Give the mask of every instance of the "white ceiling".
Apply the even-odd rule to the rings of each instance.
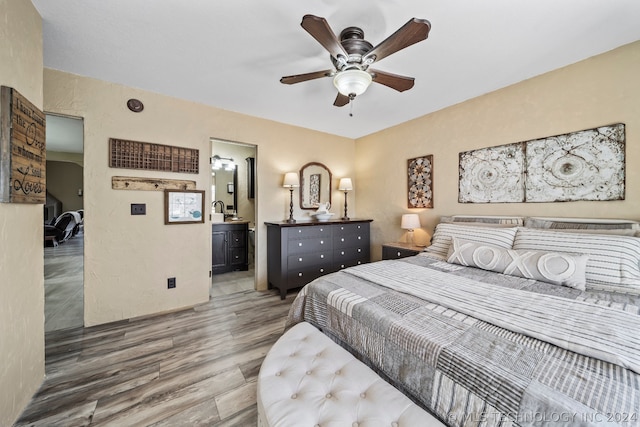
[[[636,0],[315,0],[239,0],[223,1],[201,0],[32,0],[44,20],[44,63],[47,67],[168,95],[254,116],[352,138],[363,136],[640,39],[640,1]],[[414,88],[402,94],[376,83],[354,101],[352,118],[348,106],[340,108],[332,106],[336,92],[329,77],[288,86],[278,82],[281,76],[331,69],[329,54],[299,25],[305,13],[325,17],[336,34],[349,25],[361,27],[367,40],[375,46],[413,17],[428,19],[432,25],[429,38],[381,60],[374,68],[416,78]]]

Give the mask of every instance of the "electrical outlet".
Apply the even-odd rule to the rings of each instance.
[[[131,215],[146,215],[146,204],[131,204]]]
[[[174,277],[172,278],[168,278],[167,281],[167,288],[170,289],[176,288],[176,278]]]

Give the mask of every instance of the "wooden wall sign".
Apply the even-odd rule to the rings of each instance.
[[[167,189],[174,190],[196,190],[196,182],[189,180],[176,180],[172,179],[150,178],[115,176],[114,176],[112,178],[112,189],[117,190],[159,191],[163,191]]]
[[[45,114],[13,88],[2,86],[0,90],[0,202],[7,203],[21,203],[44,204],[46,196],[46,150],[45,141],[46,121]]]

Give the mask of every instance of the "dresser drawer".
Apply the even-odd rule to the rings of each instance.
[[[330,237],[327,238],[321,237],[319,238],[313,238],[290,240],[288,242],[288,254],[293,255],[302,254],[312,252],[321,252],[331,247],[331,242]]]
[[[352,233],[334,236],[333,241],[333,248],[344,248],[364,245],[366,243],[368,244],[369,240],[368,233],[361,231],[356,233]]]
[[[336,225],[334,235],[363,234],[365,231],[368,236],[369,228],[369,223],[359,223],[357,224],[346,224]]]
[[[290,270],[294,269],[297,270],[302,269],[306,269],[310,267],[322,267],[331,265],[332,260],[330,251],[323,252],[313,252],[294,255],[288,256],[288,260],[287,267]]]
[[[313,227],[305,226],[303,227],[293,227],[287,231],[288,235],[288,240],[295,240],[309,238],[330,238],[332,233],[331,232],[331,226],[315,226]]]
[[[333,271],[329,266],[320,266],[316,267],[312,267],[303,269],[290,269],[287,274],[288,288],[293,288],[302,286],[321,276],[329,273]]]
[[[347,248],[335,249],[333,252],[333,264],[337,267],[344,268],[344,266],[348,266],[360,264],[369,260],[369,252],[366,248],[358,247]]]

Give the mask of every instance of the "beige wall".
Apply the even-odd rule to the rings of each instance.
[[[162,192],[149,191],[120,191],[111,189],[111,176],[134,176],[196,180],[198,189],[207,189],[210,184],[210,167],[208,159],[211,148],[210,137],[257,145],[257,173],[259,180],[257,187],[256,273],[258,289],[266,289],[266,228],[263,221],[280,221],[288,215],[288,192],[281,187],[283,174],[288,171],[296,171],[304,164],[311,161],[323,162],[332,169],[335,177],[334,189],[339,177],[354,173],[355,141],[242,115],[190,102],[49,69],[44,70],[44,99],[46,112],[84,117],[85,291],[85,322],[87,326],[182,308],[207,301],[210,281],[211,255],[210,223],[200,224],[164,225]],[[111,137],[200,149],[200,171],[198,175],[108,168],[108,141]],[[142,113],[132,113],[125,107],[128,98],[138,98],[146,105]],[[130,216],[130,203],[147,203],[147,216]],[[177,277],[177,289],[168,290],[166,285],[168,277]],[[205,204],[210,207],[210,191]],[[301,217],[302,213],[296,209],[295,216]]]
[[[2,241],[0,252],[0,288],[2,292],[0,299],[0,426],[12,425],[39,386],[44,376],[44,284],[43,261],[43,206],[39,204],[0,204],[0,234]],[[42,73],[43,67],[42,44],[42,20],[30,1],[16,0],[0,0],[0,84],[14,88],[38,107],[42,108]]]
[[[77,164],[65,161],[53,161],[48,158],[47,163],[47,192],[62,202],[62,211],[78,210],[83,208],[83,197],[78,195],[78,190],[83,188],[83,168]]]
[[[376,260],[380,258],[382,243],[402,240],[406,237],[399,227],[401,213],[418,212],[425,230],[431,233],[440,215],[456,214],[511,214],[533,216],[608,217],[640,219],[640,59],[640,41],[572,65],[485,95],[358,140],[356,147],[359,210],[373,216],[372,251]],[[462,151],[505,144],[586,129],[619,122],[626,123],[626,201],[508,204],[461,204],[457,202],[458,168],[458,154]],[[407,177],[406,169],[407,159],[428,154],[434,155],[434,208],[409,210],[406,199]],[[416,235],[416,239],[427,239],[424,232]]]

